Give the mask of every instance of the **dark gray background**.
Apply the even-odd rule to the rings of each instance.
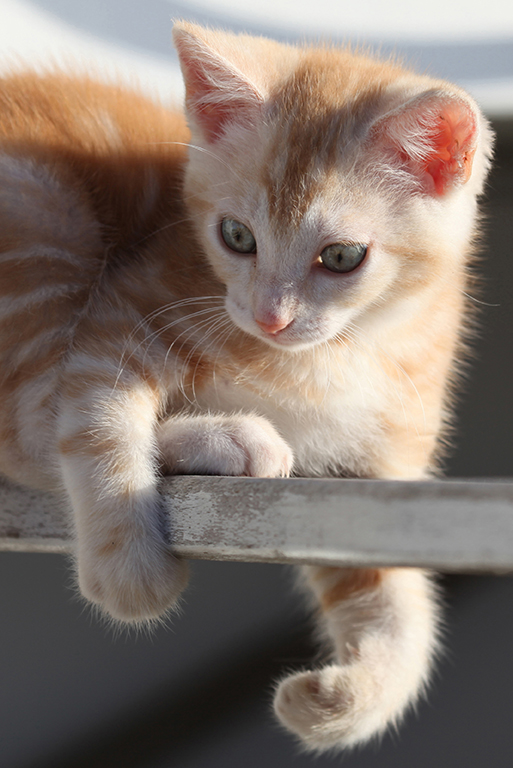
[[[292,739],[277,727],[269,711],[273,681],[285,670],[305,665],[314,655],[308,618],[292,588],[290,570],[279,566],[209,563],[196,563],[181,615],[150,636],[116,635],[96,619],[75,596],[67,560],[59,555],[0,554],[0,768],[261,768],[300,768],[342,765],[348,768],[484,768],[510,768],[513,750],[513,579],[506,577],[455,576],[441,579],[446,595],[445,653],[428,697],[397,733],[359,752],[346,756],[316,758],[300,753]],[[512,366],[513,126],[505,121],[497,125],[499,136],[496,167],[490,182],[486,206],[487,224],[482,246],[484,285],[479,299],[494,306],[482,306],[482,335],[476,343],[476,357],[460,407],[454,452],[448,464],[448,473],[457,476],[509,477],[513,474],[511,440],[513,421]],[[139,24],[139,38],[132,40],[134,24],[130,19],[130,3],[112,2],[69,3],[62,0],[41,0],[36,4],[66,18],[71,5],[83,15],[81,26],[106,38],[119,39],[161,52],[168,49],[168,29],[160,39],[145,37],[144,24]],[[166,4],[165,0],[153,0],[145,8]]]

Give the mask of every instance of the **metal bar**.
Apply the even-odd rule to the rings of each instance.
[[[513,481],[430,481],[414,482],[326,479],[270,479],[176,476],[162,480],[162,497],[169,514],[173,545],[177,553],[186,557],[207,559],[362,566],[416,566],[448,571],[513,571]],[[71,551],[71,528],[65,502],[55,497],[2,482],[0,486],[0,550],[37,551]]]

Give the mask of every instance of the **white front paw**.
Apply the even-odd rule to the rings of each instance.
[[[78,577],[80,590],[87,599],[96,604],[112,618],[119,621],[139,623],[159,618],[174,606],[187,581],[187,563],[175,557],[164,543],[142,537],[131,540],[118,531],[114,535],[86,547],[78,545]]]
[[[293,462],[292,451],[274,428],[266,419],[256,416],[185,416],[172,418],[162,424],[159,429],[158,440],[166,471],[178,474],[204,474],[261,477],[289,476]]]

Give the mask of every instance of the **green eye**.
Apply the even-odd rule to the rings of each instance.
[[[225,218],[221,224],[221,235],[226,245],[232,250],[239,253],[247,254],[256,252],[256,242],[254,237],[250,230],[242,223],[233,219]]]
[[[323,265],[330,271],[340,273],[347,273],[356,269],[363,261],[367,252],[367,246],[362,244],[346,243],[335,243],[324,248],[320,255],[320,259]]]

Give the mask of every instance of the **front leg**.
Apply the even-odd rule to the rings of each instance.
[[[157,618],[174,604],[186,581],[186,565],[170,552],[167,524],[157,489],[157,468],[155,434],[160,398],[155,388],[134,376],[118,384],[73,380],[64,395],[59,430],[60,461],[65,485],[71,499],[74,515],[79,584],[82,594],[117,620],[135,622]]]

